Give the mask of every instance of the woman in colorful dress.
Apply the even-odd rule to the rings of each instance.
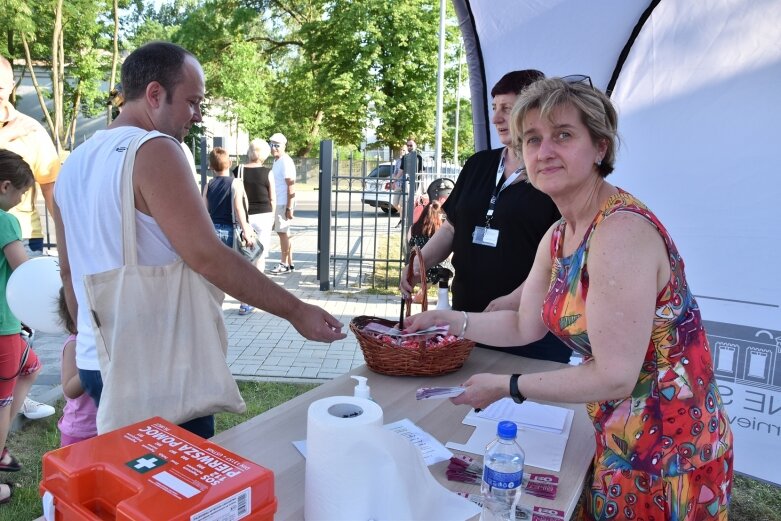
[[[664,226],[640,200],[604,180],[614,169],[617,134],[617,114],[609,99],[594,87],[586,76],[539,80],[521,94],[512,112],[511,127],[513,145],[522,152],[531,184],[552,198],[563,216],[544,236],[522,294],[519,310],[464,314],[452,311],[435,311],[414,316],[405,324],[410,331],[447,322],[453,331],[473,340],[501,345],[523,345],[542,337],[549,329],[586,360],[582,365],[542,373],[506,375],[476,374],[465,383],[467,390],[452,402],[482,408],[503,397],[586,404],[595,428],[596,450],[586,509],[588,519],[727,520],[733,472],[731,429],[713,373],[713,360],[697,304],[685,278],[683,261]]]

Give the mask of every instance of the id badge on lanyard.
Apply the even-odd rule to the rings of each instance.
[[[499,234],[499,230],[485,227],[476,226],[473,235],[473,243],[484,246],[495,247],[497,246]]]
[[[486,222],[484,227],[476,226],[473,232],[472,238],[474,244],[491,247],[497,247],[499,236],[499,230],[491,227],[491,222],[497,201],[500,194],[506,187],[511,185],[523,173],[523,167],[519,167],[500,187],[499,182],[504,174],[504,156],[503,154],[497,172],[497,176],[496,187],[491,197],[486,215]]]

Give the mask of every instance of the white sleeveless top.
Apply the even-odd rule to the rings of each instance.
[[[72,281],[78,305],[76,359],[78,369],[99,370],[99,364],[83,281],[85,276],[118,268],[123,264],[120,198],[120,176],[126,148],[135,137],[148,131],[135,127],[119,127],[97,132],[88,140],[72,152],[63,165],[56,183],[54,196],[64,224]],[[136,210],[138,264],[155,266],[170,264],[179,258],[169,241],[153,218]],[[154,132],[141,142],[154,138],[173,139],[158,132]]]

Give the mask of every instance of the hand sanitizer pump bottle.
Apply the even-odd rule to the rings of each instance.
[[[350,377],[354,379],[358,382],[354,389],[354,396],[360,398],[364,398],[370,400],[372,400],[370,393],[370,388],[367,384],[367,378],[362,376],[356,376],[354,375]]]
[[[453,274],[449,269],[443,268],[438,269],[438,294],[436,308],[438,310],[451,310],[451,305],[449,299],[449,279]]]

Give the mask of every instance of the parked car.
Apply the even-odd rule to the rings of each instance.
[[[373,207],[378,207],[385,213],[397,214],[400,210],[402,190],[401,184],[393,181],[392,176],[394,168],[394,163],[383,163],[374,168],[364,180],[362,202]],[[460,168],[447,166],[442,173],[436,173],[427,169],[417,175],[416,182],[416,194],[415,203],[416,207],[427,204],[430,197],[437,199],[441,202],[445,201],[450,193],[460,172]]]
[[[394,163],[382,163],[373,169],[363,180],[363,189],[362,202],[372,207],[378,207],[385,213],[391,212],[395,214],[399,211],[398,204],[398,196],[400,189],[395,189],[392,177],[394,167]]]

